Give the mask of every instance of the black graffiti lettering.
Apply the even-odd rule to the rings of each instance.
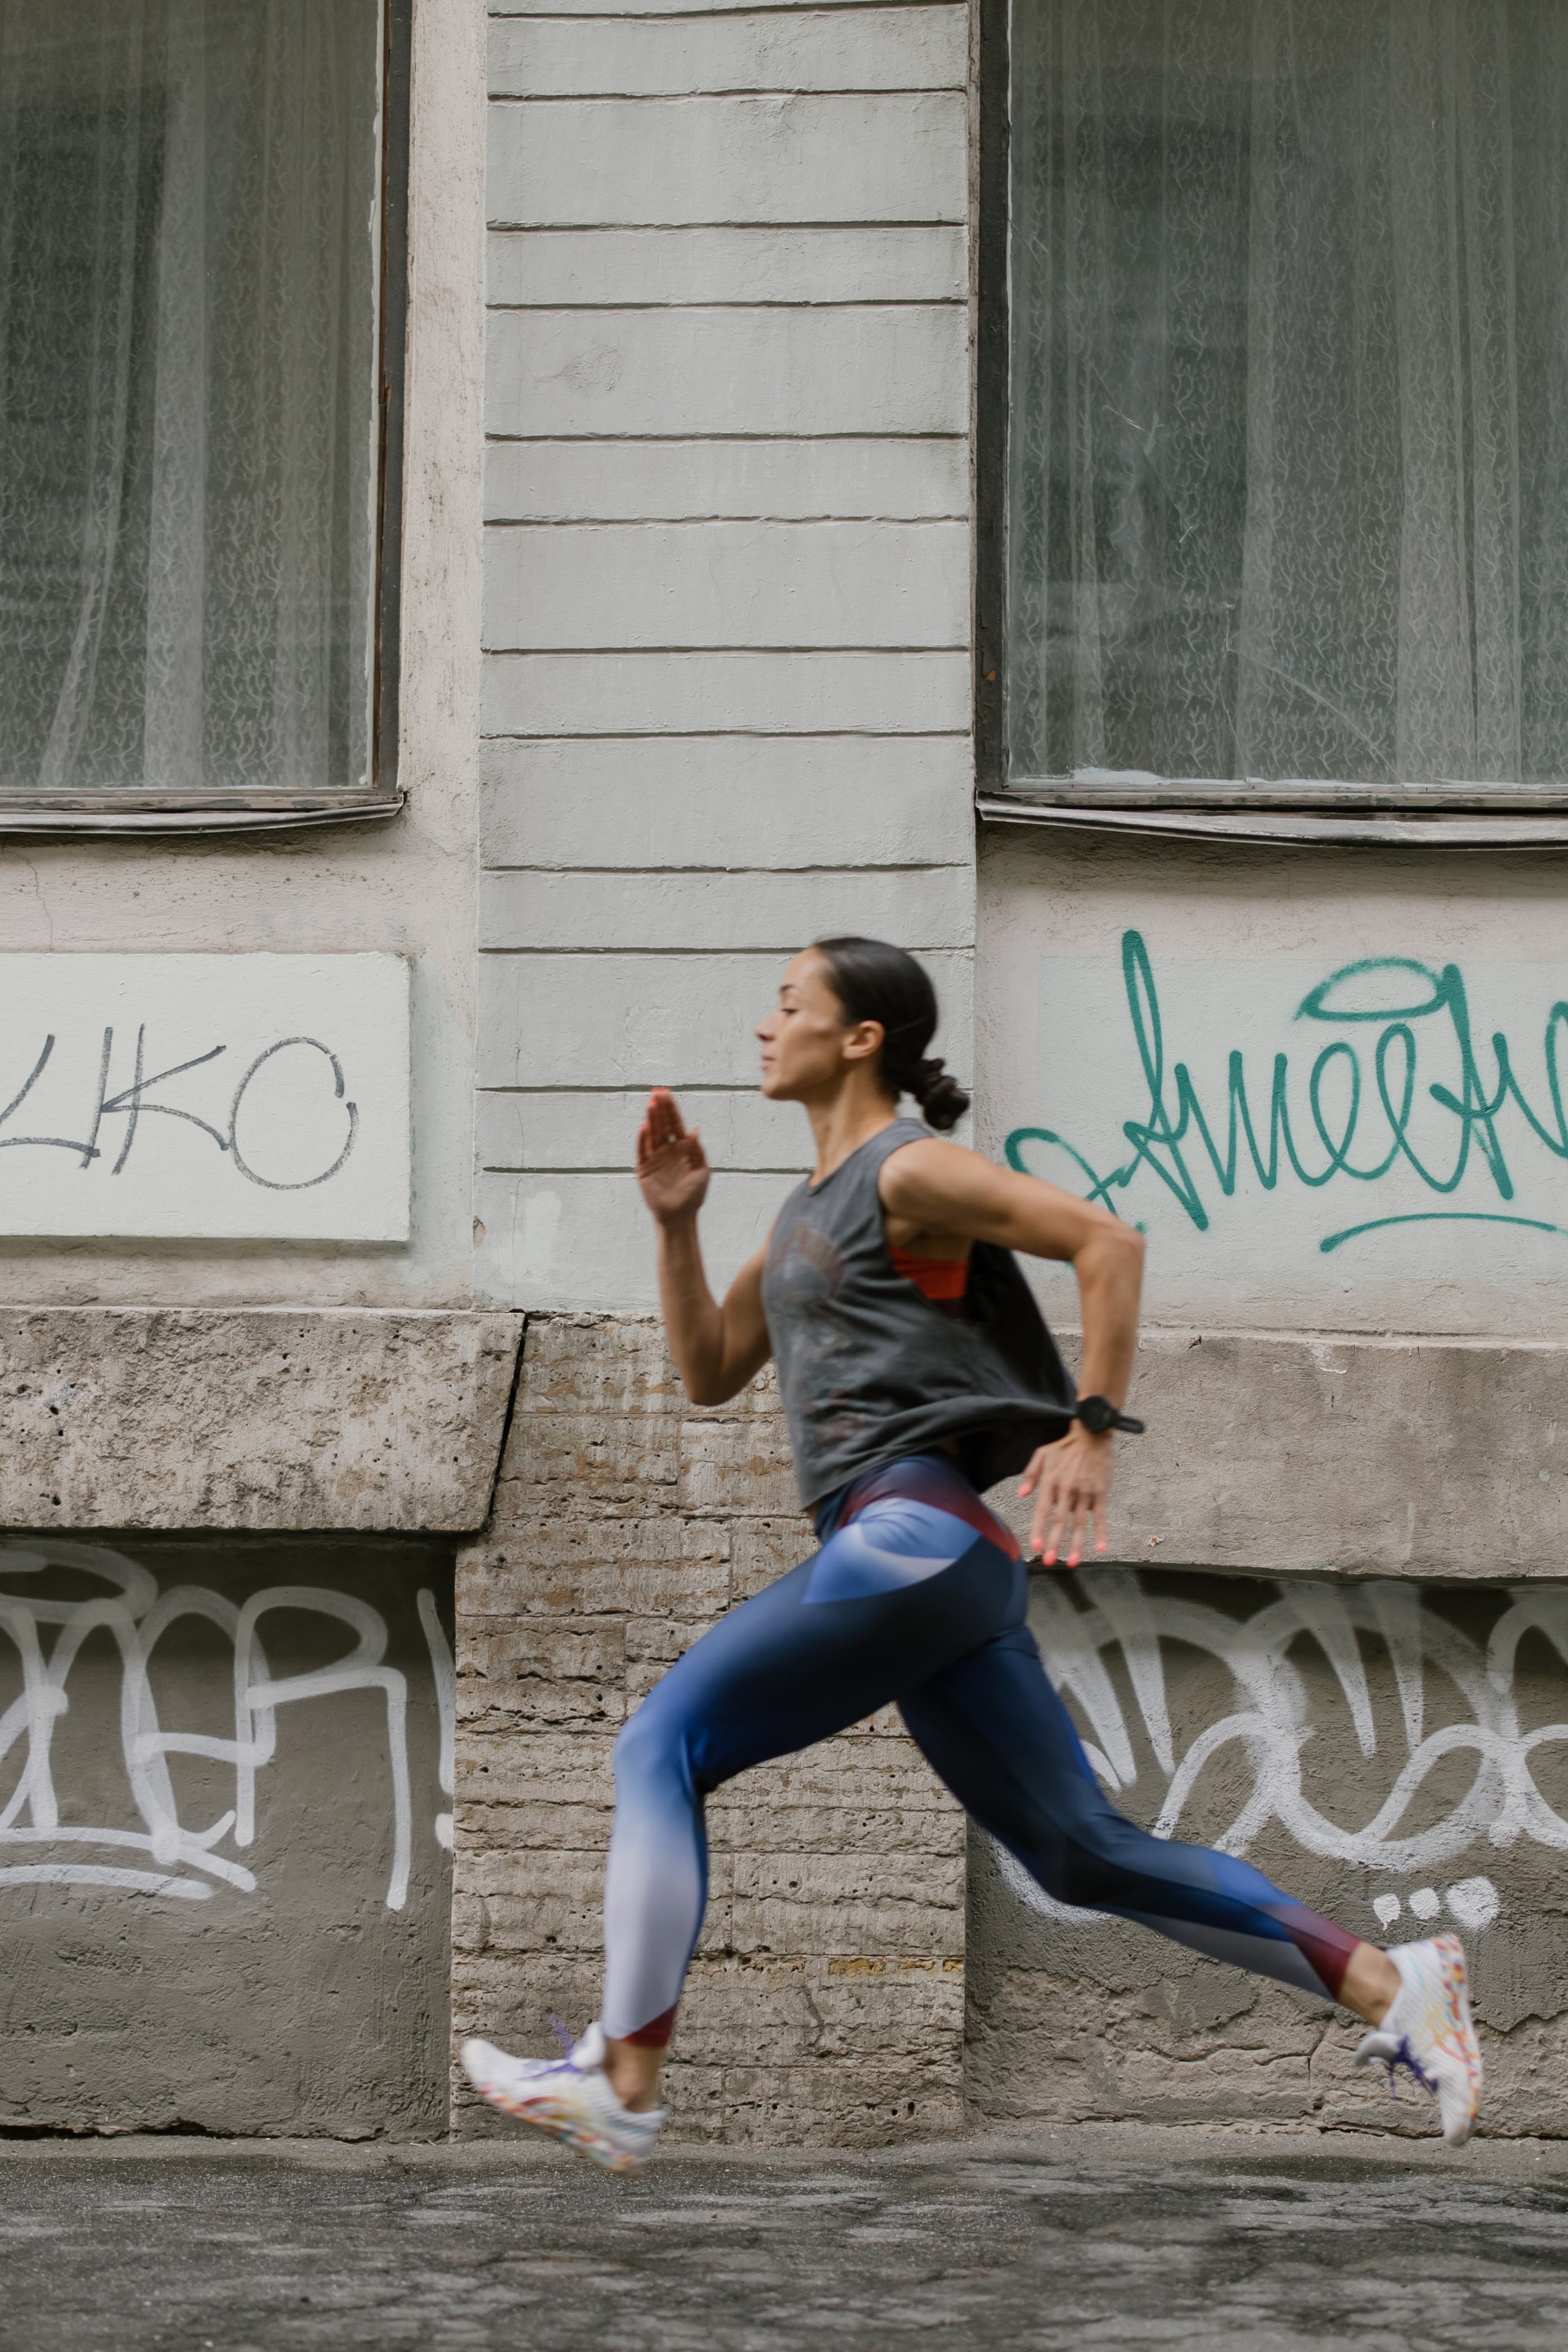
[[[100,1081],[100,1115],[127,1114],[128,1124],[121,1150],[110,1172],[117,1176],[122,1171],[131,1152],[140,1118],[143,1112],[185,1120],[210,1137],[221,1152],[229,1149],[229,1140],[221,1131],[195,1114],[174,1106],[145,1099],[151,1087],[216,1059],[228,1050],[223,1045],[148,1077],[143,1077],[145,1025],[138,1026],[132,1086],[110,1099],[103,1100]],[[113,1033],[106,1030],[104,1067],[107,1072],[109,1042]]]
[[[35,1147],[65,1150],[80,1155],[83,1169],[100,1155],[96,1146],[96,1120],[92,1136],[85,1142],[50,1136],[0,1136],[0,1148]],[[20,1089],[0,1113],[0,1127],[4,1126],[26,1098],[50,1060],[57,1042],[54,1034],[49,1032],[32,1070]],[[105,1032],[104,1066],[106,1069],[110,1032]]]
[[[360,1116],[357,1103],[347,1097],[344,1071],[336,1053],[321,1040],[301,1034],[277,1039],[256,1056],[237,1086],[229,1109],[226,1131],[190,1109],[150,1098],[153,1088],[216,1060],[230,1050],[226,1043],[148,1076],[146,1072],[146,1024],[137,1027],[132,1082],[113,1094],[109,1093],[115,1032],[112,1026],[103,1028],[93,1114],[86,1138],[0,1132],[0,1149],[32,1148],[64,1150],[77,1156],[84,1171],[105,1156],[99,1140],[104,1118],[114,1115],[126,1120],[123,1137],[109,1172],[117,1177],[126,1169],[143,1114],[173,1118],[197,1128],[249,1182],[274,1192],[308,1190],[327,1182],[341,1171],[356,1144]],[[249,1087],[269,1061],[295,1046],[323,1056],[331,1069],[335,1099],[342,1104],[347,1130],[341,1150],[319,1173],[300,1179],[282,1180],[268,1177],[247,1160],[237,1143],[238,1122]],[[49,1032],[26,1080],[0,1111],[1,1131],[34,1092],[56,1052],[57,1034]]]
[[[111,1057],[113,1028],[106,1025],[102,1038],[96,1107],[88,1141],[84,1146],[81,1164],[84,1170],[99,1156],[98,1138],[102,1119]]]
[[[257,1056],[237,1087],[230,1114],[227,1147],[237,1169],[250,1181],[265,1189],[281,1192],[306,1189],[326,1182],[341,1170],[354,1147],[359,1120],[358,1105],[346,1098],[343,1070],[335,1054],[318,1040],[301,1035],[278,1040]],[[279,1053],[295,1046],[304,1046],[322,1055],[331,1066],[336,1098],[343,1102],[349,1129],[342,1149],[331,1164],[316,1176],[287,1182],[268,1179],[251,1168],[241,1154],[237,1141],[237,1121],[246,1092],[263,1066]]]

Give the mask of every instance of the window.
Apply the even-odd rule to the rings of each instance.
[[[1065,802],[1568,807],[1568,12],[1560,0],[1029,0],[1015,8],[993,110],[993,286],[1006,302],[1006,356],[993,371],[989,483],[1000,519],[982,629],[991,779],[1019,793]]]
[[[362,812],[394,804],[396,515],[391,453],[403,308],[395,211],[405,68],[381,0],[0,0],[0,827],[19,810],[108,824]]]

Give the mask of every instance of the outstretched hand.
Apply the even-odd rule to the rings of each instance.
[[[697,1129],[687,1130],[673,1096],[668,1088],[657,1087],[651,1092],[637,1139],[636,1173],[647,1206],[659,1223],[677,1223],[696,1214],[707,1193],[710,1172]]]
[[[1066,1549],[1068,1568],[1079,1567],[1092,1528],[1095,1553],[1102,1555],[1109,1549],[1105,1512],[1111,1480],[1113,1443],[1110,1432],[1094,1435],[1075,1423],[1066,1437],[1036,1452],[1018,1488],[1020,1496],[1037,1496],[1030,1527],[1028,1553],[1041,1556],[1046,1566],[1056,1566],[1059,1551]]]

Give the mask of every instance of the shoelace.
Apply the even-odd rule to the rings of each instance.
[[[584,2071],[575,2068],[574,2055],[577,2040],[554,2013],[549,2013],[546,2021],[555,2034],[561,2045],[564,2062],[575,2071]]]
[[[1403,2064],[1420,2086],[1432,2095],[1437,2095],[1437,2083],[1428,2074],[1415,2056],[1407,2035],[1402,2037],[1398,2048],[1387,2060],[1389,2095],[1397,2102],[1395,2069]]]

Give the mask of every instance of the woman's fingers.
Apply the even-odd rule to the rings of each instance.
[[[1036,1516],[1037,1547],[1047,1565],[1055,1566],[1066,1503],[1066,1491],[1058,1473],[1051,1473],[1044,1479]]]
[[[1065,1472],[1044,1476],[1031,1529],[1031,1547],[1049,1567],[1057,1564],[1058,1555],[1065,1550],[1067,1567],[1078,1568],[1092,1536],[1098,1553],[1109,1549],[1104,1510],[1105,1489],[1097,1479],[1071,1476]]]
[[[679,1163],[698,1170],[707,1165],[695,1129],[688,1134],[672,1094],[666,1088],[652,1089],[637,1132],[636,1163],[639,1174],[651,1173],[662,1163],[666,1168]]]
[[[668,1088],[657,1087],[649,1095],[647,1111],[656,1141],[666,1142],[680,1139],[686,1133],[675,1097]]]

